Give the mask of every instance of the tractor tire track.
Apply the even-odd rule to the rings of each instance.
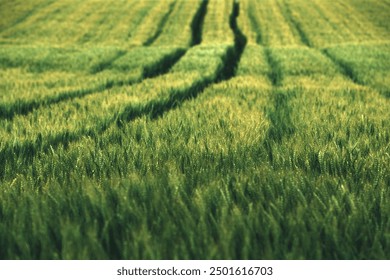
[[[266,62],[269,67],[270,70],[268,72],[268,78],[271,82],[272,86],[276,87],[280,86],[282,78],[281,68],[279,64],[273,57],[271,52],[271,48],[265,44],[264,39],[264,37],[262,33],[262,28],[260,24],[253,13],[253,12],[256,7],[253,7],[252,4],[254,2],[250,2],[250,4],[248,14],[249,21],[252,28],[255,32],[256,36],[256,43],[261,46],[264,47],[265,52],[265,56]]]
[[[281,67],[278,61],[272,56],[272,52],[270,47],[266,47],[268,48],[265,48],[265,54],[266,60],[270,70],[268,73],[268,78],[271,82],[273,87],[279,87],[281,84],[283,76],[282,77],[282,72]]]
[[[226,68],[228,68],[224,74],[224,79],[226,80],[230,79],[236,75],[237,68],[241,58],[243,52],[247,43],[247,38],[239,28],[237,23],[237,19],[240,13],[240,7],[238,2],[234,0],[232,13],[230,16],[229,25],[233,32],[234,36],[234,51],[233,55],[227,63]]]
[[[144,68],[141,77],[138,79],[119,80],[109,80],[99,85],[89,88],[81,89],[77,89],[69,91],[62,91],[40,100],[32,100],[27,102],[19,101],[12,104],[0,104],[0,118],[12,120],[16,115],[26,115],[39,108],[78,98],[84,97],[88,95],[105,91],[114,87],[121,87],[136,84],[141,82],[147,78],[152,78],[167,73],[172,67],[186,52],[184,49],[179,49],[165,56],[154,64]],[[114,61],[126,53],[121,53],[120,55],[116,56],[114,60],[97,65],[97,69],[91,69],[94,74],[101,72],[110,67]]]
[[[361,80],[356,72],[353,68],[349,63],[342,60],[331,53],[329,48],[317,49],[320,53],[332,62],[339,71],[340,74],[356,85],[365,87],[371,89],[380,93],[384,96],[388,96],[386,92],[382,92],[384,91],[373,86],[368,84]],[[318,12],[320,14],[324,17],[324,19],[331,23],[334,29],[337,30],[337,25],[334,24],[330,18],[326,16],[324,12],[322,7],[317,3],[313,1],[313,5],[315,5]],[[338,1],[336,3],[349,10],[349,12],[356,11],[354,8]],[[355,23],[361,28],[365,29],[364,25],[358,20],[355,19]],[[293,21],[297,22],[294,18]]]
[[[135,110],[130,109],[125,111],[120,115],[118,115],[117,123],[120,127],[126,122],[128,122],[145,115],[149,115],[152,120],[160,117],[171,110],[180,107],[184,101],[196,98],[200,94],[208,88],[216,84],[229,80],[235,76],[238,64],[245,47],[247,40],[245,36],[239,28],[237,24],[237,19],[240,10],[238,2],[233,1],[233,8],[229,23],[234,35],[234,46],[228,49],[225,56],[223,58],[223,66],[216,74],[216,79],[214,80],[206,79],[196,82],[187,89],[180,91],[174,91],[166,101],[162,102],[145,104],[142,108]],[[204,17],[207,11],[208,0],[204,0],[193,21],[196,25],[193,24],[193,44],[197,45],[201,43],[201,33]]]
[[[159,23],[158,26],[157,31],[142,45],[147,46],[148,46],[152,45],[154,41],[158,38],[163,31],[164,28],[169,18],[172,13],[177,2],[172,2],[174,3],[171,3],[167,12],[163,17]]]
[[[262,44],[264,39],[263,38],[261,30],[261,27],[254,13],[254,9],[252,6],[252,2],[249,2],[249,7],[248,16],[250,25],[253,31],[254,29],[256,36],[256,43],[261,45]]]
[[[303,30],[303,29],[299,22],[294,17],[292,13],[291,9],[286,1],[284,1],[285,13],[286,18],[290,22],[297,32],[299,34],[301,42],[308,47],[319,52],[320,54],[324,56],[332,62],[343,76],[357,85],[365,85],[359,81],[351,68],[346,64],[342,62],[334,57],[325,49],[320,49],[314,48],[308,37]]]
[[[4,159],[3,166],[8,166],[1,170],[0,168],[0,178],[7,177],[6,170],[14,170],[21,163],[16,160],[21,158],[23,163],[28,165],[33,163],[34,157],[41,153],[49,153],[59,146],[68,147],[70,143],[75,142],[86,136],[96,138],[114,124],[120,127],[126,123],[135,119],[146,115],[153,119],[159,118],[169,111],[182,105],[185,101],[196,97],[208,87],[215,84],[232,78],[235,74],[235,67],[238,63],[245,45],[246,39],[238,27],[236,21],[239,11],[239,6],[236,2],[231,18],[231,26],[234,32],[235,38],[235,44],[224,57],[223,66],[215,75],[216,79],[209,79],[199,80],[183,90],[173,90],[168,98],[164,100],[155,100],[147,103],[141,106],[135,107],[130,104],[126,107],[121,112],[98,121],[96,125],[88,129],[74,130],[49,135],[44,138],[39,133],[35,139],[21,142],[3,143],[0,149],[0,158]],[[203,20],[198,21],[201,25]]]
[[[70,143],[75,142],[86,136],[96,137],[108,129],[115,121],[118,126],[124,123],[148,114],[151,118],[156,118],[168,111],[180,105],[185,100],[195,97],[213,81],[206,80],[195,83],[190,87],[182,91],[176,91],[170,95],[170,98],[163,102],[152,102],[136,108],[130,105],[121,112],[115,115],[100,120],[93,128],[74,131],[64,131],[60,133],[50,134],[44,140],[42,136],[39,132],[35,140],[29,140],[0,143],[0,162],[2,167],[0,170],[0,179],[5,179],[7,170],[12,170],[17,169],[20,164],[17,159],[22,159],[23,164],[32,164],[34,158],[37,154],[50,152],[61,145],[66,149]],[[196,45],[200,43],[201,37],[198,33],[202,30],[203,23],[207,8],[208,1],[203,1],[197,12],[191,25],[192,31],[192,45]],[[155,76],[167,73],[174,64],[184,55],[186,51],[184,51],[173,60],[166,61],[167,64],[165,68],[160,68],[161,72],[146,72],[144,76]],[[67,100],[73,98],[77,94],[82,94],[87,95],[96,92],[94,88],[84,92],[68,93],[71,97],[61,99],[61,101]],[[30,112],[36,108],[28,108],[25,113]],[[40,103],[36,105],[37,107],[44,105]],[[224,68],[228,67],[225,62]],[[110,84],[104,86],[115,86]]]
[[[275,144],[280,145],[284,139],[292,136],[295,132],[295,126],[291,117],[292,108],[289,103],[292,99],[296,97],[294,92],[281,90],[280,88],[283,77],[282,68],[279,62],[272,56],[272,47],[266,46],[263,40],[263,36],[259,22],[253,14],[253,6],[249,11],[249,18],[252,28],[256,33],[256,43],[265,48],[265,58],[269,67],[268,78],[271,82],[273,87],[270,94],[271,102],[271,106],[266,111],[266,115],[270,122],[270,126],[262,143],[268,154],[268,160],[272,165],[273,159],[273,148]],[[292,23],[288,22],[291,28]],[[281,7],[279,6],[281,12],[283,12]]]
[[[233,9],[229,19],[229,23],[234,35],[234,47],[227,50],[222,69],[216,74],[216,80],[206,80],[196,83],[187,90],[182,92],[176,92],[168,101],[163,104],[156,104],[145,110],[146,112],[150,112],[151,119],[155,119],[162,116],[167,112],[181,106],[183,102],[195,98],[208,88],[219,83],[229,80],[234,77],[235,77],[238,65],[247,42],[247,38],[243,33],[238,26],[237,21],[240,11],[240,7],[238,1],[233,1]],[[207,10],[207,6],[205,6],[200,9],[205,15]],[[127,121],[134,119],[134,117],[124,119]],[[207,5],[207,0],[202,4]]]
[[[17,115],[26,115],[39,108],[74,99],[87,96],[94,93],[98,93],[111,88],[118,86],[118,87],[136,84],[147,78],[151,78],[168,73],[170,70],[180,59],[185,54],[187,50],[182,49],[170,55],[166,56],[154,64],[149,67],[144,68],[141,78],[136,80],[132,79],[119,81],[111,80],[105,82],[97,86],[84,89],[77,89],[58,93],[51,97],[43,99],[44,100],[23,102],[22,100],[12,105],[8,104],[0,104],[0,118],[12,120]],[[201,40],[201,32],[205,15],[207,11],[208,0],[203,0],[196,13],[191,24],[192,42],[191,47],[200,44]],[[115,60],[122,56],[121,54],[109,62],[106,62],[101,65],[97,65],[97,69],[92,69],[92,73],[97,73],[109,68]],[[165,25],[175,6],[171,5],[170,9],[166,15],[165,19],[161,22]],[[153,41],[156,40],[163,30],[161,30]]]
[[[192,21],[191,26],[191,35],[192,33],[191,47],[195,46],[200,44],[202,40],[202,29],[204,21],[205,16],[207,12],[208,0],[203,0]]]
[[[268,155],[268,160],[272,165],[274,161],[274,147],[282,144],[285,139],[289,139],[295,134],[296,130],[295,124],[291,117],[291,115],[294,109],[290,105],[290,101],[296,98],[296,92],[289,90],[285,90],[274,88],[270,95],[272,104],[266,111],[266,115],[270,122],[270,126],[264,139],[262,144]]]
[[[299,40],[305,45],[311,48],[312,48],[312,45],[309,39],[304,32],[299,22],[294,19],[291,9],[285,0],[283,4],[277,1],[280,10],[282,14],[288,23],[291,29],[296,31],[299,37]]]
[[[90,70],[88,71],[92,74],[96,74],[110,68],[114,62],[127,53],[126,51],[119,51],[115,56],[108,60],[104,60],[92,66]]]
[[[346,63],[337,58],[330,53],[328,49],[324,49],[320,51],[320,52],[330,60],[331,60],[334,65],[336,66],[339,71],[343,76],[349,78],[347,79],[353,82],[353,83],[358,85],[365,86],[364,84],[360,82],[357,76],[354,72],[352,68]]]

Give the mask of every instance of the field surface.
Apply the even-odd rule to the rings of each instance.
[[[390,259],[390,0],[121,0],[0,0],[0,259]]]

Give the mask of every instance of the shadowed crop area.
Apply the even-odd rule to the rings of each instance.
[[[390,2],[386,0],[127,0],[123,1],[105,0],[0,0],[0,259],[390,259],[390,251]]]

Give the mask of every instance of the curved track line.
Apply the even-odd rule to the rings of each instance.
[[[131,106],[124,110],[118,115],[103,120],[95,127],[82,131],[65,131],[58,134],[50,135],[43,142],[41,137],[37,136],[38,139],[26,141],[21,143],[5,145],[0,151],[0,157],[5,158],[12,156],[23,157],[27,162],[31,162],[38,152],[49,152],[60,145],[67,147],[69,143],[77,141],[85,136],[95,136],[102,133],[114,123],[120,126],[124,123],[145,115],[149,115],[151,119],[155,119],[161,116],[167,112],[179,106],[185,101],[196,97],[208,87],[222,81],[226,81],[234,76],[235,70],[229,75],[222,75],[222,73],[231,72],[231,63],[237,65],[245,45],[242,37],[243,35],[239,29],[236,22],[239,7],[236,3],[231,18],[231,26],[235,35],[235,45],[232,56],[226,56],[222,69],[220,69],[216,76],[221,76],[221,80],[211,81],[198,81],[185,90],[173,92],[167,100],[160,102],[150,102],[136,109]],[[201,19],[200,24],[204,21]]]
[[[140,80],[136,80],[108,81],[100,85],[91,88],[83,89],[79,89],[63,92],[58,94],[54,97],[38,101],[32,101],[24,104],[20,102],[14,106],[0,104],[0,118],[7,119],[11,119],[17,115],[26,115],[34,110],[44,106],[50,105],[80,97],[82,97],[109,89],[115,86],[125,86],[135,84],[141,82],[146,78],[152,78],[167,73],[180,59],[186,52],[186,49],[175,54],[167,56],[157,63],[158,65],[154,65],[145,69]],[[200,44],[201,40],[201,32],[204,19],[207,9],[208,0],[203,0],[196,13],[191,24],[192,42],[191,47]],[[162,20],[164,26],[173,10],[175,5],[172,4],[163,21]],[[115,61],[112,61],[101,66],[96,73],[102,71],[111,65],[110,64]],[[153,40],[156,40],[163,30],[161,29]]]
[[[153,44],[155,40],[159,37],[163,30],[169,18],[169,17],[172,13],[177,2],[172,2],[169,7],[169,9],[166,14],[165,14],[161,20],[158,25],[157,31],[142,45],[146,46],[149,46]]]
[[[196,83],[189,88],[173,95],[166,101],[159,104],[152,102],[136,110],[125,110],[120,114],[104,120],[95,127],[82,131],[66,131],[48,136],[44,143],[40,135],[39,134],[35,140],[30,140],[19,143],[4,143],[3,147],[0,150],[0,159],[6,159],[10,157],[23,157],[26,162],[31,162],[36,154],[40,152],[47,152],[61,145],[67,147],[69,143],[77,141],[87,135],[94,135],[103,133],[110,125],[116,121],[119,126],[124,121],[130,121],[138,117],[145,115],[149,115],[153,118],[157,118],[166,112],[180,105],[184,100],[195,97],[210,83],[204,82],[202,83]],[[198,11],[191,26],[193,36],[192,40],[194,44],[199,44],[198,40],[202,37],[196,34],[196,32],[202,29],[203,22],[206,11],[207,1],[204,0]],[[164,73],[168,72],[171,67],[177,62],[184,53],[169,67],[163,69]],[[5,176],[0,169],[0,178]],[[88,94],[93,93],[91,92],[93,91],[85,93]]]
[[[313,46],[309,39],[304,32],[300,24],[294,17],[288,4],[284,0],[284,6],[286,10],[285,15],[292,26],[296,30],[300,37],[301,42],[305,45],[311,49],[317,50],[320,54],[324,56],[328,59],[340,70],[340,74],[341,74],[348,79],[354,83],[358,85],[364,85],[357,80],[353,73],[352,69],[351,69],[330,55],[329,54],[326,50],[321,50],[314,47]]]
[[[139,83],[148,78],[152,78],[167,73],[178,60],[185,54],[185,50],[178,50],[164,57],[154,65],[143,69],[143,73],[139,80],[135,80],[133,79],[116,81],[112,80],[108,80],[101,84],[90,88],[82,89],[77,89],[69,91],[63,91],[55,95],[47,97],[41,100],[35,101],[33,100],[23,103],[23,100],[17,102],[13,105],[5,104],[0,104],[0,118],[7,119],[13,119],[14,116],[19,115],[26,115],[36,109],[45,106],[56,104],[65,101],[83,97],[94,93],[98,93],[117,86],[118,87],[126,86]],[[102,67],[106,68],[113,62],[110,62]],[[100,69],[96,72],[102,72],[105,69]]]

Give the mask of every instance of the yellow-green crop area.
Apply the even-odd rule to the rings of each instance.
[[[0,0],[0,259],[390,259],[390,0],[121,0]]]

